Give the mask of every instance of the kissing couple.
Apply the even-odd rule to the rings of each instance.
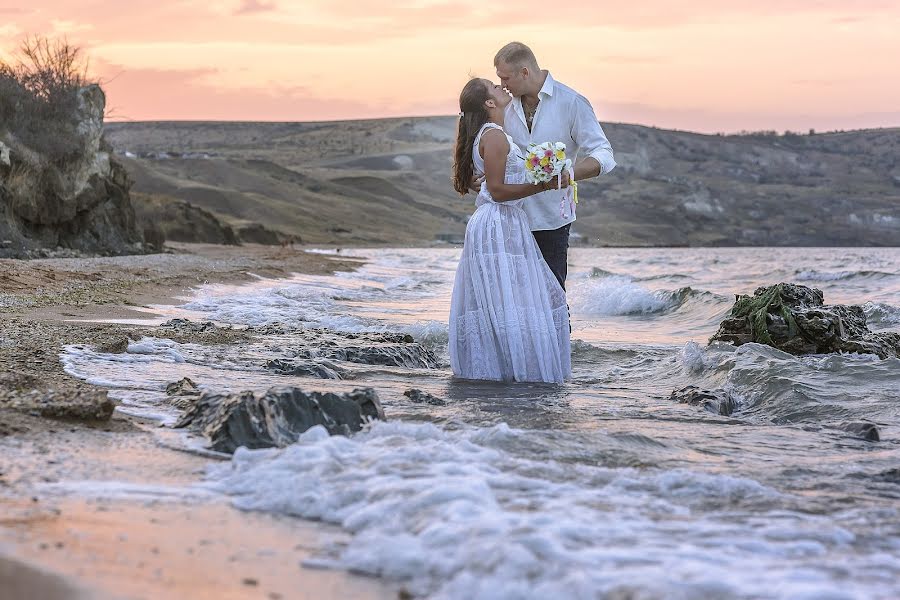
[[[616,165],[612,149],[588,100],[541,69],[533,52],[527,45],[513,41],[499,50],[493,60],[499,83],[477,78],[469,80],[459,96],[460,113],[452,176],[455,189],[461,194],[477,191],[476,209],[467,223],[464,245],[454,281],[449,322],[449,351],[453,375],[465,379],[561,383],[571,374],[570,324],[565,292],[569,230],[575,218],[574,202],[569,210],[562,210],[561,196],[573,182],[609,173]],[[531,144],[565,143],[565,154],[572,159],[571,168],[562,170],[548,181],[530,182],[525,157]]]

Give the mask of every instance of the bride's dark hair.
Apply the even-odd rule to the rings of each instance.
[[[455,149],[453,169],[453,182],[455,190],[462,195],[467,194],[474,173],[473,152],[474,139],[483,125],[488,121],[488,113],[485,104],[490,97],[488,87],[483,79],[473,78],[465,86],[460,95],[459,103],[461,114],[459,121],[458,132]]]

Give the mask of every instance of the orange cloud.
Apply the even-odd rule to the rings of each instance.
[[[592,100],[602,120],[624,120],[706,131],[764,128],[839,127],[900,124],[896,116],[900,93],[894,58],[900,54],[900,7],[895,0],[780,0],[761,0],[745,3],[698,0],[675,3],[666,0],[570,2],[562,11],[540,14],[513,3],[491,5],[474,1],[408,0],[366,7],[354,0],[215,0],[204,3],[188,0],[132,0],[127,7],[109,0],[75,3],[68,0],[43,0],[37,5],[0,9],[0,56],[9,52],[24,33],[66,36],[89,53],[98,75],[109,78],[108,97],[118,113],[135,119],[326,119],[455,113],[458,93],[469,73],[493,78],[492,57],[499,46],[515,38],[532,45],[543,65]]]

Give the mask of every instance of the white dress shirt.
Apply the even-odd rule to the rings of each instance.
[[[524,154],[531,143],[562,142],[566,144],[566,156],[574,162],[588,156],[595,158],[601,166],[601,173],[606,174],[616,167],[613,150],[602,129],[591,105],[587,99],[570,88],[558,82],[548,73],[545,82],[538,95],[540,101],[533,119],[532,132],[528,130],[524,111],[520,98],[516,98],[506,107],[504,129]],[[575,220],[574,211],[566,211],[567,215],[563,216],[560,210],[560,191],[551,190],[528,197],[521,207],[526,211],[532,231],[557,229]]]

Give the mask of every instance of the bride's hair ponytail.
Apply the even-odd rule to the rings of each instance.
[[[453,182],[455,190],[462,195],[467,194],[474,174],[473,151],[474,140],[480,129],[488,120],[488,114],[485,102],[490,98],[489,91],[483,79],[472,78],[461,91],[459,102],[460,112],[458,131],[455,149],[453,169]]]

